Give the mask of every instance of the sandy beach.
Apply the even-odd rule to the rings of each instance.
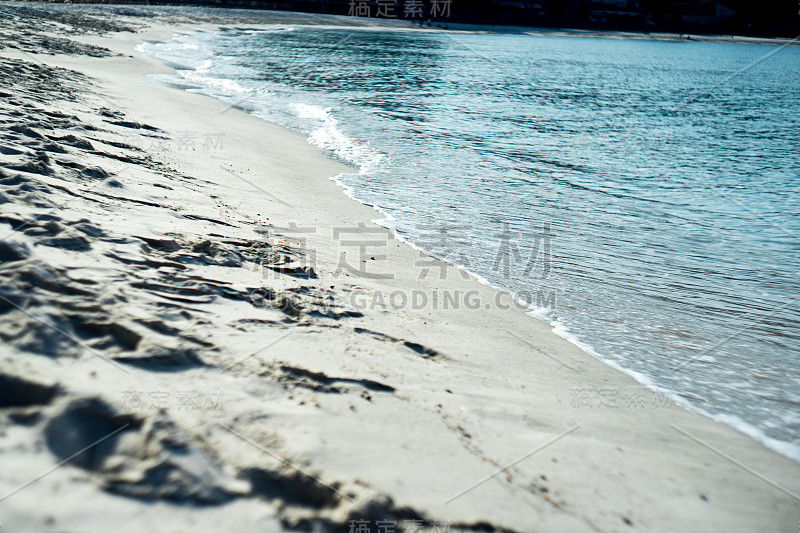
[[[381,214],[347,197],[331,177],[349,169],[320,153],[301,136],[207,97],[158,85],[148,75],[171,71],[136,49],[144,40],[163,41],[176,32],[231,27],[273,28],[284,25],[369,26],[370,21],[292,13],[163,9],[148,17],[145,8],[76,9],[69,6],[27,7],[3,2],[0,48],[0,429],[0,521],[3,531],[299,531],[708,532],[797,531],[800,514],[800,464],[730,428],[689,412],[562,339],[503,294],[405,244],[373,222]],[[387,31],[427,31],[384,21]]]

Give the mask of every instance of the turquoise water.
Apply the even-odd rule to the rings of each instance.
[[[730,76],[776,50],[777,46],[495,34],[295,28],[275,31],[234,30],[181,34],[166,42],[141,45],[147,53],[176,68],[176,74],[160,80],[218,98],[309,136],[310,142],[361,170],[335,178],[354,198],[380,209],[387,225],[405,239],[522,298],[560,334],[652,387],[671,392],[681,404],[735,427],[800,461],[800,205],[800,47],[787,47],[735,76]]]

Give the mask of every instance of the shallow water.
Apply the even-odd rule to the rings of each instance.
[[[264,118],[307,134],[314,144],[361,170],[336,179],[357,199],[382,210],[386,224],[407,240],[524,299],[562,335],[649,385],[671,393],[683,404],[741,430],[800,461],[800,242],[800,139],[800,47],[786,47],[736,76],[731,75],[776,50],[777,46],[534,36],[522,34],[458,34],[298,28],[275,31],[192,32],[163,43],[146,43],[141,49],[178,70],[160,80],[225,100]]]

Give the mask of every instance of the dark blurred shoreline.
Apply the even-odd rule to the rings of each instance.
[[[271,10],[352,16],[362,18],[395,20],[424,25],[448,27],[454,23],[529,28],[656,33],[723,35],[754,37],[794,37],[800,35],[800,6],[792,0],[788,0],[762,5],[736,0],[720,2],[705,0],[672,1],[646,0],[605,0],[601,1],[577,0],[186,0],[174,1],[124,0],[112,2],[78,0],[67,3],[177,6],[181,5],[226,8]]]

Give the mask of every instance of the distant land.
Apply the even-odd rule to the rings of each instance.
[[[343,15],[377,18],[391,18],[441,26],[450,23],[462,23],[540,27],[649,32],[694,33],[767,37],[795,37],[800,35],[800,0],[787,0],[760,2],[749,0],[689,0],[683,1],[661,0],[359,0],[146,0],[120,0],[111,2],[78,0],[73,3],[174,5],[198,5],[233,8],[262,9]]]

